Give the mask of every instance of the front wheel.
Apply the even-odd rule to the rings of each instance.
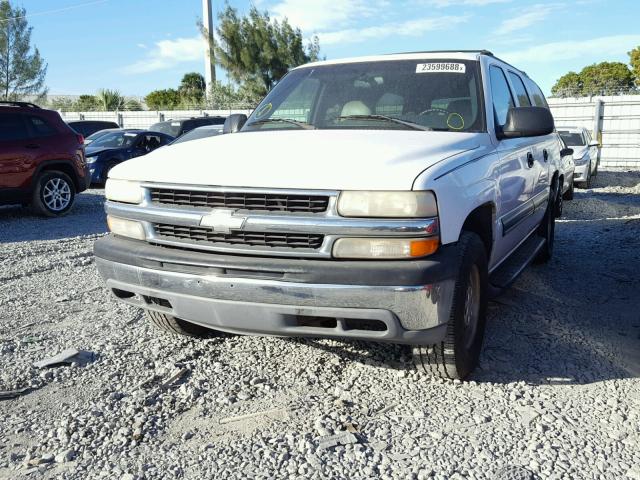
[[[537,230],[537,235],[545,239],[544,245],[538,254],[535,259],[535,263],[547,263],[552,258],[555,238],[555,223],[558,198],[562,197],[556,193],[558,186],[556,181],[551,189],[547,207],[543,218]]]
[[[453,301],[444,341],[435,345],[413,347],[414,360],[418,368],[433,376],[448,379],[465,379],[477,366],[483,341],[486,319],[488,280],[488,270],[485,246],[479,236],[470,232],[463,232],[460,239],[461,255],[460,266],[454,289]]]
[[[563,194],[563,199],[568,201],[573,200],[574,196],[575,186],[573,179],[571,182],[569,189]]]
[[[73,205],[75,197],[75,187],[73,182],[69,176],[62,171],[46,171],[37,178],[31,204],[36,213],[50,217],[57,217],[65,215],[69,212]]]
[[[205,338],[213,336],[217,333],[216,331],[160,312],[149,310],[144,310],[148,320],[157,327],[164,331],[172,334],[198,338]]]

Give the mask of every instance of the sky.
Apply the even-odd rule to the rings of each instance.
[[[565,73],[601,61],[628,61],[627,52],[640,44],[640,0],[620,0],[529,1],[521,0],[253,0],[227,0],[243,14],[252,3],[275,18],[288,18],[291,24],[300,28],[305,38],[319,37],[322,56],[330,59],[373,54],[444,49],[487,49],[526,72],[548,93],[556,79]],[[192,71],[204,73],[203,44],[196,24],[202,16],[202,0],[10,0],[11,4],[26,8],[29,23],[33,28],[32,41],[48,64],[47,83],[50,94],[77,94],[94,93],[101,88],[117,89],[125,95],[143,96],[155,89],[177,87],[183,74]],[[224,7],[224,0],[214,0],[214,14]],[[219,78],[225,78],[223,71],[219,71]]]

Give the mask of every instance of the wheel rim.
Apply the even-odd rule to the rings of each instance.
[[[71,201],[71,187],[64,179],[57,177],[49,179],[44,185],[43,190],[43,200],[47,208],[52,211],[61,211],[68,207]]]
[[[480,305],[480,274],[477,266],[473,265],[470,272],[465,296],[464,319],[464,344],[467,351],[471,348],[475,340],[478,324]]]

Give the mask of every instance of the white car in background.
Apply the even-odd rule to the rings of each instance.
[[[579,188],[590,188],[592,176],[597,176],[599,160],[599,151],[600,145],[598,141],[592,139],[591,134],[585,127],[557,127],[557,131],[565,143],[567,147],[573,149],[573,159],[575,163],[574,182]]]

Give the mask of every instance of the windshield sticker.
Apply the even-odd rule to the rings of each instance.
[[[465,73],[466,69],[465,64],[461,63],[424,63],[416,65],[416,73]]]
[[[172,121],[171,126],[180,126],[180,122],[173,122]]]
[[[255,113],[255,118],[260,119],[265,116],[271,111],[272,107],[272,103],[267,103],[258,109]]]
[[[134,137],[137,136],[137,133],[124,133],[124,136],[130,137]]]
[[[447,118],[447,126],[453,130],[460,130],[464,129],[465,124],[464,123],[464,118],[459,114],[454,112],[449,114]]]

